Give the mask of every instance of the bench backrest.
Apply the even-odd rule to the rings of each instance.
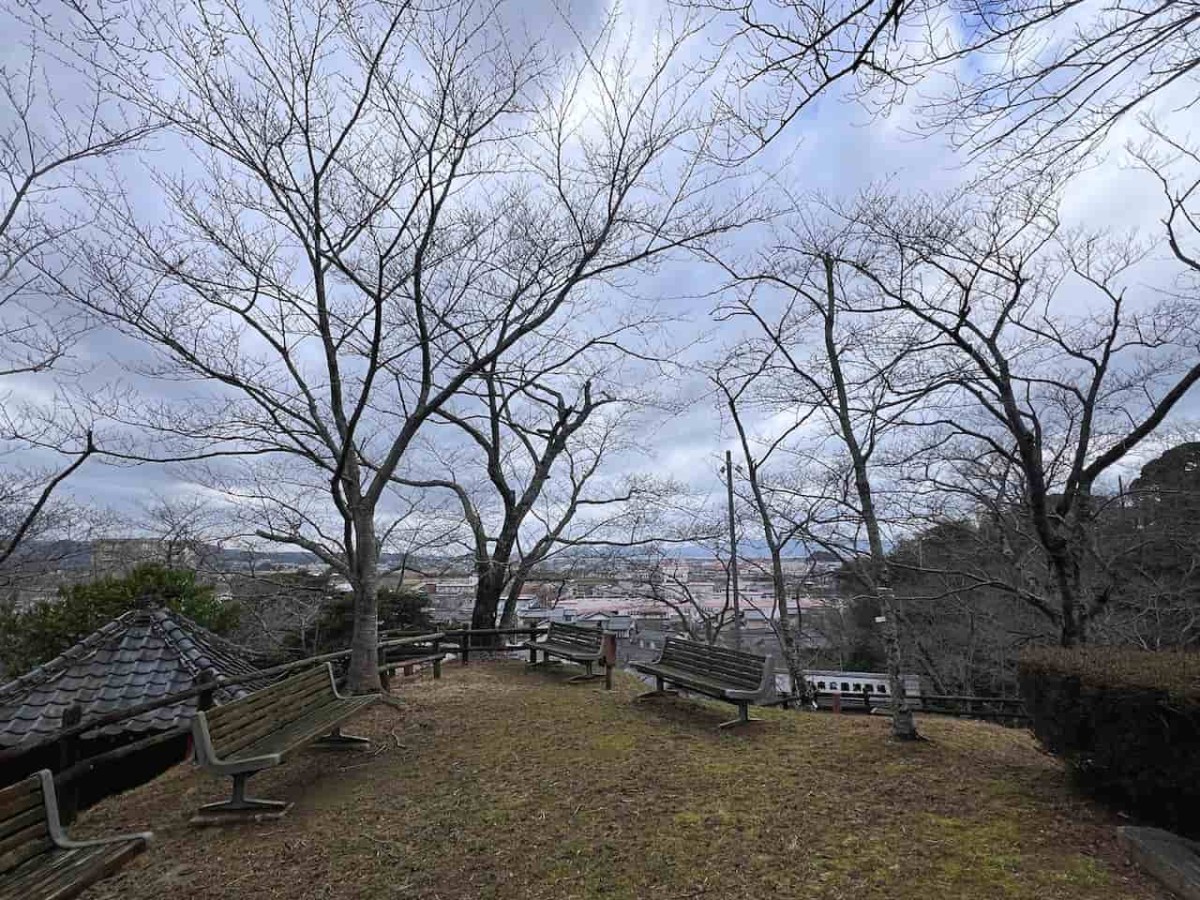
[[[582,653],[596,653],[600,651],[603,635],[602,628],[598,625],[578,625],[551,621],[546,641],[578,649]]]
[[[755,690],[761,687],[767,674],[765,670],[768,657],[677,638],[667,638],[658,663],[721,682],[739,690]]]
[[[296,720],[316,708],[335,701],[337,697],[331,665],[327,663],[290,677],[225,705],[197,714],[197,719],[206,725],[213,751],[219,758],[223,758]]]
[[[55,846],[47,814],[44,781],[42,773],[37,773],[0,791],[0,875],[5,874],[32,858],[50,850]]]

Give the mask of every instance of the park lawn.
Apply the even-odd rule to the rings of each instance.
[[[448,665],[442,681],[423,676],[394,687],[394,704],[378,704],[347,729],[376,739],[371,752],[309,752],[250,781],[252,795],[296,801],[289,816],[280,821],[201,830],[187,824],[198,804],[225,797],[229,787],[186,764],[84,813],[74,830],[79,836],[151,828],[156,840],[148,853],[88,894],[89,898],[551,898],[819,898],[1100,900],[1168,897],[1125,861],[1115,842],[1115,817],[1074,793],[1060,764],[1039,751],[1029,733],[973,722],[919,716],[926,743],[894,744],[881,717],[757,710],[765,722],[739,734],[715,731],[733,707],[684,699],[631,700],[641,685],[621,677],[614,692],[564,682],[571,670],[526,672],[518,662]]]

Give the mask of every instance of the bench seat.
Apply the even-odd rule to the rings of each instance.
[[[663,677],[667,681],[689,690],[722,699],[731,699],[741,696],[751,700],[759,699],[757,688],[751,689],[742,689],[730,687],[729,683],[671,666],[663,666],[652,664],[635,664],[635,668],[644,673]]]
[[[364,695],[338,700],[318,708],[296,720],[237,751],[228,758],[232,761],[242,761],[277,755],[281,761],[286,759],[290,754],[329,733],[334,727],[377,699],[375,695]]]
[[[88,887],[116,871],[147,848],[152,836],[148,833],[115,836],[96,840],[76,841],[67,837],[60,823],[52,774],[46,769],[0,792],[0,900],[64,900],[77,896]]]
[[[665,688],[665,683],[735,704],[739,711],[739,717],[718,726],[723,728],[750,723],[748,704],[766,699],[774,691],[774,671],[771,657],[675,638],[667,638],[657,661],[650,663],[632,663],[632,669],[655,677],[656,689],[639,695],[639,699],[669,693]]]
[[[547,640],[543,642],[531,642],[524,645],[530,647],[536,643],[536,650],[555,657],[564,658],[574,662],[598,661],[602,658],[600,652],[589,649],[581,650],[577,645],[565,644]]]

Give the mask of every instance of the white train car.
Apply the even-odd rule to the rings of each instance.
[[[832,670],[805,670],[804,675],[816,695],[818,704],[826,709],[833,706],[835,696],[844,708],[862,707],[864,694],[881,704],[890,697],[890,679],[886,673],[870,672],[856,672]],[[902,674],[906,698],[914,708],[921,708],[921,687],[920,676],[913,674]],[[777,676],[777,687],[781,693],[790,693],[790,678],[785,674]]]

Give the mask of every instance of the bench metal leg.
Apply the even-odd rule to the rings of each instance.
[[[726,729],[749,724],[760,721],[759,719],[751,719],[748,710],[749,704],[745,702],[737,703],[739,713],[738,718],[722,723],[717,727],[720,729]]]
[[[659,696],[678,696],[678,690],[665,688],[664,680],[660,676],[655,676],[656,680],[656,689],[638,694],[635,700]]]
[[[232,776],[233,782],[232,796],[229,800],[202,805],[192,820],[192,824],[213,824],[243,820],[277,819],[283,817],[293,805],[291,802],[254,798],[245,796],[245,783],[253,773],[240,773]]]
[[[370,739],[365,737],[342,734],[340,726],[312,744],[314,746],[326,749],[351,749],[370,745]]]
[[[568,683],[574,683],[588,681],[602,676],[598,673],[594,672],[593,664],[590,660],[584,663],[585,667],[585,674],[574,676],[568,679]]]

